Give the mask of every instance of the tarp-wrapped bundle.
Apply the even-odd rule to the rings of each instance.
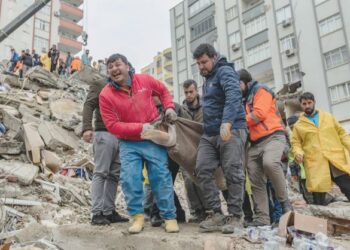
[[[201,137],[203,133],[203,124],[182,118],[178,118],[173,125],[168,125],[162,126],[156,131],[151,131],[143,138],[151,140],[156,143],[167,147],[170,158],[180,165],[183,169],[187,171],[196,184],[197,181],[195,175],[195,171],[197,154],[197,150],[199,143]],[[224,175],[221,167],[218,167],[215,174],[216,178],[216,182],[219,189],[224,190],[226,189],[226,185]],[[174,142],[174,137],[176,140],[176,145]],[[166,133],[164,131],[168,128]]]

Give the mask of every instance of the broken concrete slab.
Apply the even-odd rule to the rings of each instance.
[[[37,93],[37,95],[41,97],[43,101],[44,99],[44,101],[48,100],[51,94],[49,91],[39,90]]]
[[[37,166],[17,161],[11,161],[13,162],[7,161],[0,161],[0,170],[8,174],[16,176],[18,179],[18,181],[24,185],[30,185],[38,174],[39,169]]]
[[[65,83],[54,74],[50,72],[39,66],[36,66],[27,71],[25,78],[28,79],[34,83],[41,87],[58,88],[63,88],[67,87]]]
[[[51,150],[56,150],[56,148],[61,147],[64,149],[77,149],[79,145],[78,140],[75,136],[67,132],[67,131],[56,125],[47,121],[42,121],[40,124],[38,129],[39,133],[43,139],[48,148],[53,149]]]
[[[61,169],[62,163],[61,159],[58,157],[56,153],[46,150],[42,150],[41,154],[42,156],[43,161],[46,167],[47,167],[54,173],[56,173]]]
[[[40,136],[38,132],[38,129],[32,124],[24,124],[23,127],[23,136],[25,144],[28,159],[32,162],[32,163],[37,164],[41,163],[41,151],[45,146],[44,142]]]
[[[39,125],[41,121],[39,117],[40,115],[40,113],[34,111],[27,106],[23,104],[20,104],[18,109],[22,116],[22,119],[23,123],[34,123],[38,125]]]
[[[7,155],[16,155],[20,154],[22,150],[23,142],[19,142],[15,140],[10,140],[2,138],[0,138],[0,155],[6,154]]]
[[[17,135],[20,130],[22,125],[22,121],[18,118],[13,115],[13,109],[4,108],[0,108],[0,114],[2,117],[3,124],[4,124],[9,131],[8,133],[9,137],[14,137]]]
[[[65,120],[63,121],[71,120],[75,117],[78,117],[80,112],[82,111],[82,105],[70,99],[58,99],[60,100],[52,101],[50,104],[50,109],[52,113],[52,117],[57,119],[60,120]]]

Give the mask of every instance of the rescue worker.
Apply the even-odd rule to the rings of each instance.
[[[137,233],[141,232],[144,226],[144,209],[142,205],[143,195],[142,170],[143,162],[146,162],[148,169],[148,178],[162,218],[165,223],[165,231],[171,233],[180,231],[176,220],[176,209],[174,203],[174,194],[172,180],[168,165],[167,150],[162,146],[156,144],[151,141],[142,139],[142,135],[150,129],[154,129],[153,123],[160,115],[154,102],[153,96],[158,96],[165,110],[165,118],[168,122],[172,122],[176,120],[177,116],[174,110],[175,107],[170,94],[164,84],[148,75],[142,74],[135,74],[131,70],[127,59],[124,55],[118,54],[114,54],[107,60],[107,67],[109,78],[109,83],[101,92],[99,101],[101,114],[106,128],[120,140],[121,178],[121,183],[127,206],[128,213],[133,219],[133,225],[128,229],[129,233]]]
[[[330,192],[333,181],[339,187],[341,191],[347,198],[350,202],[350,158],[349,154],[350,150],[350,136],[339,123],[334,116],[329,113],[315,109],[315,99],[313,93],[306,92],[301,95],[299,99],[303,113],[295,124],[293,129],[292,144],[292,149],[295,156],[295,161],[300,164],[303,163],[305,169],[306,181],[306,185],[308,192],[313,192],[314,200],[315,201],[314,193],[318,193],[322,197],[317,197],[318,203],[323,204],[326,196],[326,192]]]
[[[197,83],[194,80],[190,79],[185,81],[182,85],[185,96],[185,100],[184,100],[179,113],[179,117],[195,121],[203,124],[203,110],[198,91]],[[182,171],[183,175],[188,204],[189,204],[190,210],[192,216],[189,220],[190,223],[199,223],[206,219],[207,215],[206,211],[207,207],[204,197],[200,188],[194,183],[189,174],[185,171]]]
[[[111,223],[124,222],[128,222],[129,220],[119,215],[116,211],[115,202],[120,173],[119,144],[118,139],[113,135],[108,132],[102,120],[99,108],[99,94],[106,84],[106,80],[104,78],[103,80],[95,81],[90,87],[83,109],[83,138],[85,142],[89,143],[93,142],[93,150],[95,167],[92,180],[91,187],[92,213],[91,225],[107,225]],[[92,125],[93,117],[95,116],[94,129]]]
[[[247,168],[253,195],[255,217],[253,221],[245,223],[245,226],[259,226],[270,225],[269,204],[267,190],[267,179],[269,179],[275,192],[276,197],[281,204],[283,213],[289,212],[292,208],[288,200],[286,182],[283,171],[281,159],[287,143],[285,133],[285,127],[277,109],[275,95],[268,87],[253,80],[249,72],[244,69],[238,70],[241,90],[246,100],[246,120],[249,131],[250,147],[248,151]]]
[[[40,57],[40,62],[42,66],[45,70],[50,71],[51,67],[51,59],[49,57],[47,52],[45,48],[43,48],[42,51],[42,53]]]
[[[205,79],[203,86],[203,121],[204,133],[201,138],[199,143],[196,166],[196,175],[201,189],[208,206],[213,214],[204,221],[200,223],[200,228],[201,232],[220,231],[225,232],[225,226],[235,227],[241,225],[243,196],[244,190],[244,172],[243,167],[244,147],[246,142],[247,134],[244,109],[242,103],[242,96],[239,85],[239,78],[232,63],[228,63],[225,57],[220,56],[212,45],[208,44],[201,44],[194,50],[193,57],[197,63],[200,73]],[[222,213],[219,191],[216,185],[214,174],[217,166],[221,166],[225,176],[228,192],[227,206],[230,216],[230,220]]]

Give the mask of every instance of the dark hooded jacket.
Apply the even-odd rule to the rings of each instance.
[[[219,57],[210,74],[205,77],[205,81],[203,85],[203,115],[204,133],[209,136],[215,136],[220,134],[220,127],[222,123],[231,123],[233,129],[242,129],[246,128],[245,111],[242,102],[242,96],[240,88],[239,77],[232,63],[228,63],[225,57]]]

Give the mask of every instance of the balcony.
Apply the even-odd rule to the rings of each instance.
[[[168,60],[172,60],[172,49],[170,48],[166,49],[163,51],[163,56]]]
[[[64,36],[60,36],[58,45],[58,49],[63,52],[71,52],[71,54],[76,54],[82,50],[82,43],[78,41]]]
[[[77,24],[77,23],[61,18],[60,17],[59,30],[59,31],[64,33],[68,33],[74,36],[80,36],[83,30],[82,26]]]
[[[173,75],[171,73],[167,73],[166,75],[165,73],[164,80],[168,85],[173,86]]]
[[[167,60],[164,64],[164,67],[167,71],[172,72],[172,66],[173,64],[171,60]]]
[[[77,7],[74,6],[66,3],[65,2],[61,2],[60,15],[62,17],[66,19],[74,21],[76,23],[80,21],[83,17],[83,11]]]
[[[82,5],[84,1],[85,0],[61,0],[61,2],[65,2],[76,7],[78,7]]]

